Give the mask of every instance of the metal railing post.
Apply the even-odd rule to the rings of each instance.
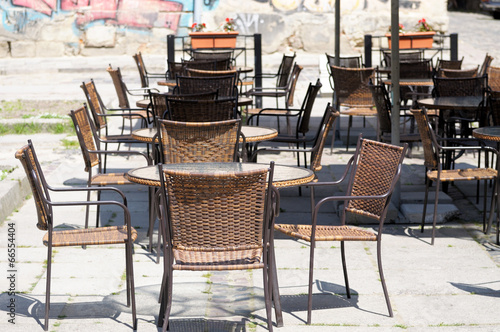
[[[458,60],[458,33],[451,33],[450,36],[450,60]]]
[[[254,61],[255,81],[254,79],[255,88],[262,88],[262,34],[254,34]],[[262,97],[256,97],[256,108],[262,108]]]
[[[365,67],[367,67],[368,68],[372,66],[372,35],[365,35],[364,38],[364,55],[365,61],[364,59]]]
[[[167,36],[167,61],[170,62],[175,62],[175,35],[171,34],[170,34],[168,35]]]

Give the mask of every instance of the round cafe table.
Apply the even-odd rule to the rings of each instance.
[[[179,171],[186,171],[196,173],[218,173],[242,171],[247,171],[269,167],[269,164],[259,163],[240,163],[236,162],[224,163],[213,162],[215,163],[192,163],[170,164],[163,164],[163,169],[169,169]],[[310,182],[314,179],[314,173],[312,170],[296,166],[275,165],[274,169],[273,184],[276,188],[281,188],[306,184]],[[158,171],[158,166],[154,165],[129,170],[125,175],[127,179],[134,183],[156,187],[161,186]]]
[[[276,129],[267,127],[251,126],[241,126],[241,133],[244,135],[246,143],[253,143],[260,142],[272,139],[278,136],[278,132]],[[135,139],[142,142],[148,143],[152,143],[153,138],[157,133],[157,128],[142,128],[133,131],[131,135]],[[239,141],[243,144],[243,139]]]

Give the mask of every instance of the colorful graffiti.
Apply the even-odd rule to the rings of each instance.
[[[93,22],[103,20],[108,24],[140,28],[167,28],[173,30],[177,30],[181,15],[184,9],[183,2],[163,0],[60,0],[59,3],[60,8],[57,8],[58,0],[12,0],[13,7],[28,9],[52,17],[59,9],[62,13],[71,11],[75,11],[79,14],[76,20],[76,26],[81,26]]]

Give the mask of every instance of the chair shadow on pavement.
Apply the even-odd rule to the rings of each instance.
[[[500,279],[495,281],[487,282],[475,284],[470,284],[450,282],[451,285],[463,291],[467,292],[471,294],[492,297],[500,297]],[[496,284],[497,288],[495,289],[483,286],[489,284]]]

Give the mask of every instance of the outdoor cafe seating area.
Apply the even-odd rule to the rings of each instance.
[[[388,216],[393,194],[397,195],[404,169],[403,164],[409,159],[421,158],[426,170],[420,176],[426,188],[420,230],[414,235],[430,246],[441,240],[436,235],[439,195],[459,181],[477,181],[476,201],[481,200],[482,232],[496,231],[496,245],[499,235],[498,154],[500,138],[500,69],[491,65],[493,60],[487,53],[484,62],[473,68],[462,68],[463,60],[425,59],[420,52],[401,52],[400,100],[393,100],[389,53],[385,54],[379,67],[365,68],[361,56],[336,58],[326,53],[329,83],[333,91],[332,101],[319,98],[324,83],[318,77],[305,84],[306,89],[297,89],[303,67],[297,54],[285,54],[275,73],[262,73],[263,85],[258,87],[250,66],[237,66],[233,51],[194,51],[191,58],[169,63],[165,73],[147,72],[147,60],[139,53],[132,56],[139,73],[135,82],[126,81],[119,67],[108,64],[104,67],[116,92],[116,105],[106,105],[93,78],[82,77],[82,106],[68,111],[75,129],[87,178],[83,186],[56,188],[44,177],[44,156],[37,153],[38,143],[31,140],[16,152],[29,180],[36,206],[37,228],[46,231],[43,242],[47,249],[47,271],[44,306],[38,318],[43,329],[48,330],[52,315],[51,285],[58,282],[56,266],[65,263],[52,258],[55,248],[78,247],[90,253],[93,246],[112,246],[124,250],[125,271],[121,284],[126,290],[122,305],[132,316],[123,323],[134,330],[141,330],[135,276],[145,274],[135,264],[134,255],[147,255],[152,265],[162,268],[162,277],[154,282],[154,296],[158,306],[154,324],[164,331],[176,325],[175,293],[184,291],[177,283],[189,281],[189,272],[255,271],[254,285],[263,289],[264,308],[258,323],[270,331],[287,325],[283,313],[290,295],[282,301],[280,272],[289,262],[280,261],[275,248],[275,238],[306,243],[308,250],[308,275],[300,282],[307,285],[307,298],[301,308],[308,314],[303,323],[314,325],[318,298],[313,294],[319,267],[314,262],[323,241],[340,243],[344,289],[336,292],[348,302],[355,291],[350,285],[348,275],[359,281],[357,267],[348,273],[345,249],[349,242],[376,244],[374,259],[383,300],[375,310],[382,315],[394,316],[390,296],[392,284],[386,284],[382,260],[390,251],[381,250],[385,223],[394,221]],[[282,220],[281,193],[292,191],[295,199],[309,208],[300,220]],[[326,155],[332,158],[341,150],[349,157],[340,161],[343,170],[335,179],[325,180],[320,176]],[[55,211],[62,206],[86,211],[78,228],[57,227],[65,220]],[[144,195],[142,228],[128,209],[132,202],[127,193],[135,190]],[[83,192],[83,200],[67,202],[50,199],[64,192]],[[333,205],[336,224],[325,223],[319,216]],[[478,164],[463,169],[462,157],[473,153]],[[105,217],[110,206],[117,209],[111,225]],[[394,144],[394,118],[401,123],[397,131],[399,144]],[[374,124],[375,135],[364,134],[365,128]],[[398,118],[391,115],[395,102],[400,111]],[[428,221],[432,219],[432,231],[423,233]],[[320,108],[321,116],[313,120],[313,109]],[[339,136],[341,122],[348,135]],[[368,219],[376,227],[365,227]],[[265,102],[257,108],[256,98]]]

